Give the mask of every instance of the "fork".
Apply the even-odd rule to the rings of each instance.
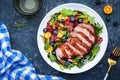
[[[116,65],[117,62],[119,57],[120,57],[120,48],[119,47],[115,47],[115,48],[112,52],[112,53],[108,59],[109,67],[106,74],[104,78],[104,80],[107,80],[108,75],[112,67],[112,66]]]

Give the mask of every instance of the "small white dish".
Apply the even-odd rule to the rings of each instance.
[[[97,12],[92,9],[89,7],[82,4],[74,3],[67,3],[69,4],[64,4],[57,7],[51,10],[44,18],[40,24],[38,31],[37,38],[37,42],[40,53],[45,61],[52,67],[57,70],[64,73],[73,74],[84,72],[90,69],[96,65],[102,58],[105,53],[107,47],[108,41],[108,35],[106,27],[104,22]],[[42,35],[43,35],[43,28],[45,28],[49,19],[50,19],[51,15],[55,13],[60,11],[60,10],[64,8],[68,8],[73,10],[77,10],[85,12],[94,17],[95,17],[95,21],[99,23],[103,26],[103,33],[100,35],[103,39],[103,41],[100,45],[100,50],[95,57],[95,58],[94,60],[87,63],[81,68],[73,67],[70,71],[69,69],[61,70],[58,64],[54,62],[51,62],[47,55],[48,54],[44,49],[44,44],[41,37],[39,36]]]

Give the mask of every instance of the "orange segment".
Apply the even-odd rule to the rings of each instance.
[[[111,5],[106,5],[105,7],[104,5],[104,10],[103,10],[105,14],[111,14],[113,11],[113,9]]]
[[[48,46],[50,47],[46,50],[48,53],[53,51],[53,47],[52,46]]]
[[[51,33],[49,32],[45,32],[47,33],[44,33],[45,38],[49,39],[51,37]]]
[[[58,38],[62,38],[64,34],[63,33],[62,31],[59,31],[57,35]]]

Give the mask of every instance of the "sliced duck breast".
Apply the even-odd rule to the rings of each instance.
[[[71,44],[67,43],[65,44],[68,45],[76,54],[74,55],[78,55],[83,56],[82,54],[84,53],[81,52],[73,46]]]
[[[89,24],[82,23],[77,25],[80,27],[84,27],[88,29],[92,32],[94,33],[94,27],[93,26]]]
[[[70,33],[70,36],[73,37],[77,37],[84,43],[90,47],[93,45],[91,43],[86,40],[88,39],[86,39],[80,34],[74,31]]]
[[[76,26],[78,27],[75,27],[74,31],[83,33],[84,34],[94,43],[95,41],[95,35],[94,37],[93,33],[91,33],[89,29],[82,27]]]

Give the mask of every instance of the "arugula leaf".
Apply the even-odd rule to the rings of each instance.
[[[42,35],[40,35],[43,41],[45,41],[45,37]]]
[[[77,64],[77,67],[80,68],[84,65],[84,63],[81,63]]]
[[[69,16],[76,15],[78,13],[76,12],[75,12],[70,9],[63,8],[60,12],[63,16]]]
[[[66,26],[60,23],[59,25],[61,26],[59,27],[66,28],[69,26]]]
[[[62,43],[60,42],[55,42],[54,44],[54,48],[55,48]]]
[[[20,22],[22,23],[18,23],[14,25],[14,27],[21,28],[21,27],[25,27],[26,25],[26,23]]]
[[[68,31],[64,31],[64,35],[66,38],[70,36],[70,33]]]
[[[61,70],[67,69],[71,70],[71,68],[75,66],[75,64],[74,66],[71,62],[68,66],[61,65],[63,64],[58,63],[59,66]]]
[[[65,68],[65,66],[59,63],[58,64],[61,70],[64,70]]]
[[[90,55],[86,55],[82,60],[81,58],[81,63],[83,63],[83,64],[87,62],[88,60],[89,62]]]
[[[75,66],[75,65],[71,63],[67,66],[68,67],[66,68],[71,70],[71,68]]]
[[[51,53],[48,54],[49,59],[53,62],[57,61],[56,57],[54,57],[56,56]]]
[[[50,42],[49,41],[45,43],[44,49],[47,50],[49,48],[50,44]]]
[[[91,51],[90,54],[89,60],[92,61],[100,49],[100,44],[99,43],[95,45]]]
[[[102,26],[98,23],[97,22],[95,29],[95,33],[98,37],[102,32],[103,28],[103,26]]]
[[[74,60],[73,64],[78,64],[79,60],[83,57],[80,56],[77,56]]]
[[[55,24],[56,21],[57,23],[59,13],[57,13],[51,16],[51,18],[50,25],[54,26]]]
[[[50,24],[52,26],[54,26],[56,21],[53,19],[51,19]]]

